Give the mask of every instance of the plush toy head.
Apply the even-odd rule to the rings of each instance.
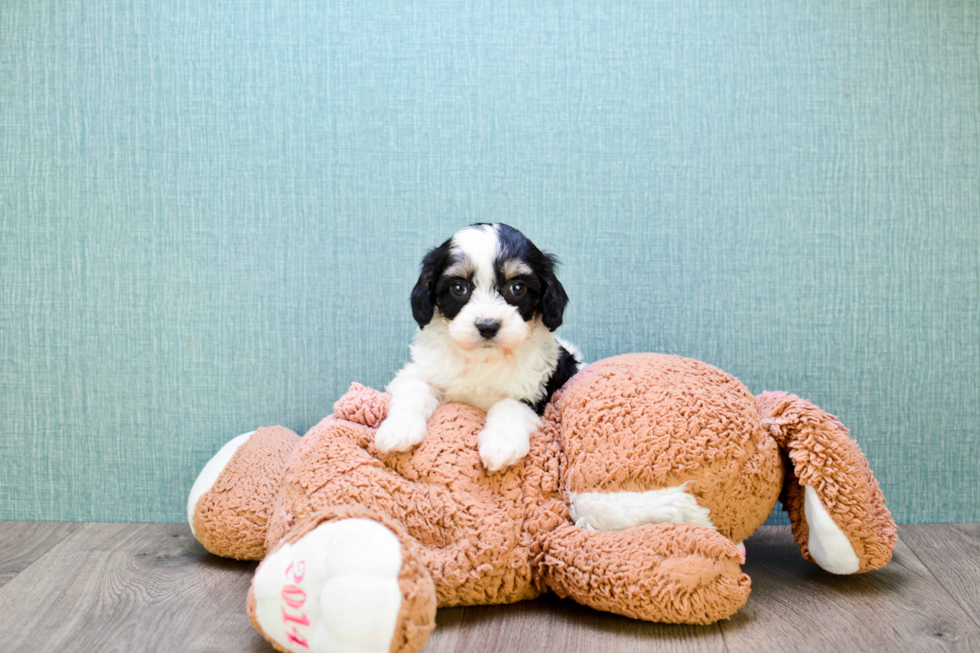
[[[281,428],[258,430],[217,455],[197,483],[188,508],[196,536],[214,554],[265,560],[256,573],[248,605],[253,624],[280,650],[417,651],[433,627],[435,606],[513,602],[549,590],[595,608],[646,620],[679,623],[709,623],[731,615],[747,600],[750,582],[740,569],[740,542],[764,522],[781,493],[803,555],[835,573],[862,572],[885,565],[895,544],[895,528],[863,455],[836,419],[795,396],[775,392],[753,397],[737,379],[701,362],[671,356],[635,354],[595,362],[570,380],[545,409],[543,428],[531,438],[531,451],[520,464],[498,473],[488,473],[479,461],[477,437],[486,416],[479,410],[457,404],[440,405],[428,423],[429,434],[416,451],[382,455],[373,444],[374,432],[386,414],[387,396],[356,384],[335,406],[335,412],[301,439]]]

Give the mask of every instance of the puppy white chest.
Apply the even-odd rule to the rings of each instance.
[[[553,335],[537,321],[533,324],[529,339],[514,351],[505,351],[490,347],[463,352],[452,345],[452,341],[445,337],[446,327],[445,321],[438,319],[423,331],[418,332],[412,351],[413,356],[412,373],[430,384],[438,394],[440,401],[456,401],[488,411],[494,404],[505,399],[535,402],[543,395],[545,385],[556,364],[558,357],[558,344]]]
[[[443,396],[443,400],[449,402],[462,402],[487,411],[496,403],[507,398],[520,399],[521,386],[527,385],[519,382],[519,370],[505,362],[492,360],[483,361],[477,360],[461,367],[459,375],[441,379],[436,383]]]

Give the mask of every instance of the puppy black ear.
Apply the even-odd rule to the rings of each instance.
[[[435,307],[435,294],[436,284],[449,256],[449,240],[442,245],[429,251],[423,259],[420,274],[411,294],[411,304],[414,318],[422,329],[432,320]]]
[[[424,270],[418,280],[411,294],[411,304],[414,318],[421,328],[424,328],[432,319],[434,311],[432,293],[430,289],[431,282]]]
[[[558,262],[554,256],[546,255],[549,264],[543,272],[541,279],[544,290],[541,299],[542,324],[551,331],[555,331],[562,323],[563,313],[568,301],[568,297],[562,285],[555,275],[554,269]]]

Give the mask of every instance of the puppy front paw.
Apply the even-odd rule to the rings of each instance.
[[[478,435],[479,450],[480,456],[485,468],[489,471],[494,472],[510,467],[522,459],[530,450],[529,434],[525,431],[489,426]]]
[[[404,452],[419,444],[426,437],[427,423],[423,416],[416,414],[397,414],[390,415],[382,422],[375,435],[375,443],[381,453]]]

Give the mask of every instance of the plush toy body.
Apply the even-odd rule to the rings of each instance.
[[[753,397],[737,379],[705,364],[675,356],[632,354],[594,363],[571,379],[546,408],[543,428],[532,437],[530,454],[513,468],[489,474],[481,463],[476,442],[486,414],[462,404],[441,404],[429,421],[427,438],[413,452],[383,455],[374,446],[374,432],[386,414],[387,396],[355,384],[328,416],[302,439],[282,427],[265,428],[232,441],[204,468],[190,496],[189,515],[196,537],[214,554],[243,559],[262,559],[249,593],[248,608],[253,625],[281,651],[413,652],[421,648],[434,626],[435,607],[516,602],[549,591],[598,609],[649,621],[706,624],[729,616],[746,602],[751,581],[738,567],[744,551],[739,544],[765,521],[781,493],[803,556],[836,573],[864,572],[887,564],[895,541],[895,526],[864,457],[841,423],[804,400],[778,392]]]

